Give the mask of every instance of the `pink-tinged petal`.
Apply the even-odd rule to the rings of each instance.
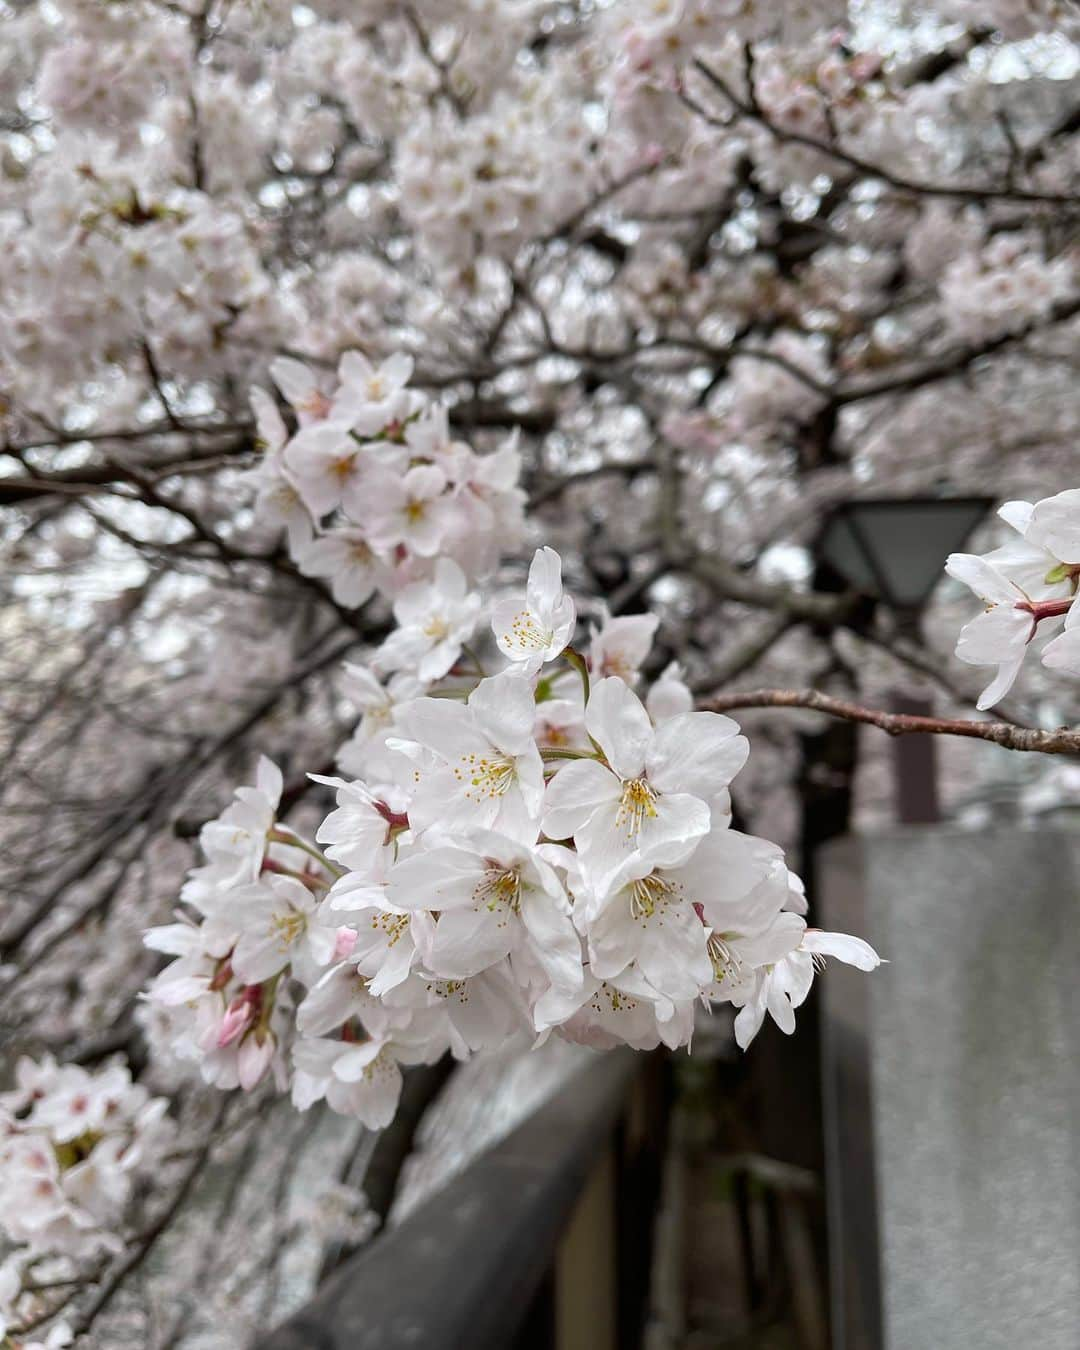
[[[329,959],[335,963],[343,960],[350,955],[357,942],[358,933],[356,929],[348,926],[341,926],[335,931],[332,949]]]
[[[652,724],[643,704],[624,681],[617,677],[608,677],[593,684],[585,715],[586,727],[590,735],[602,748],[613,770],[623,779],[634,779],[644,772],[646,753],[653,734]]]
[[[552,840],[560,840],[572,837],[600,805],[618,803],[622,789],[620,781],[612,772],[595,760],[574,760],[560,767],[546,789],[541,820],[543,832]]]
[[[711,797],[729,784],[745,763],[749,753],[749,745],[734,719],[715,713],[690,711],[667,719],[657,728],[647,755],[646,767],[649,780],[660,792],[686,792],[703,797]]]
[[[862,939],[847,934],[827,932],[815,929],[807,929],[801,944],[802,950],[826,956],[830,956],[864,971],[876,969],[881,963],[881,959],[871,946]]]
[[[224,1048],[240,1039],[255,1018],[256,1010],[254,1002],[246,996],[246,991],[231,1002],[222,1019],[216,1042],[217,1048]]]
[[[257,1033],[248,1036],[240,1046],[237,1055],[237,1068],[240,1088],[245,1091],[252,1091],[270,1067],[276,1048],[276,1043],[272,1034],[266,1032],[260,1042]]]

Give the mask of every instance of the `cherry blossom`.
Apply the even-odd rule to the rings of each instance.
[[[376,654],[376,663],[385,670],[405,672],[426,683],[445,676],[459,658],[464,644],[471,638],[479,621],[481,602],[477,594],[468,590],[466,575],[452,559],[439,558],[431,581],[418,581],[404,587],[394,604],[394,615],[397,626]]]
[[[571,921],[569,899],[556,873],[533,846],[490,830],[461,835],[453,844],[434,843],[399,862],[389,875],[388,898],[404,910],[419,908],[440,912],[423,955],[425,966],[439,976],[458,979],[476,975],[526,945],[554,985],[571,991],[582,985],[581,946]]]
[[[574,837],[585,867],[599,885],[605,884],[628,857],[645,858],[672,865],[687,858],[711,826],[710,802],[721,795],[745,761],[749,747],[732,720],[716,714],[690,712],[665,720],[655,730],[641,701],[619,677],[610,676],[595,684],[585,712],[585,726],[605,757],[604,763],[589,758],[571,762],[556,775],[544,798],[543,831],[554,840]]]
[[[535,707],[532,687],[522,675],[507,673],[479,681],[465,704],[430,698],[418,699],[398,711],[396,722],[403,739],[399,744],[415,757],[415,794],[409,808],[409,820],[416,830],[438,825],[442,830],[484,828],[509,834],[535,837],[544,795],[543,765],[533,738]]]
[[[705,0],[541,7],[479,0],[243,5],[29,0],[3,10],[0,306],[0,485],[14,581],[5,600],[4,684],[31,701],[4,729],[11,921],[2,934],[16,1033],[79,1058],[90,1019],[133,1021],[184,1125],[207,1088],[320,1101],[377,1129],[393,1118],[404,1066],[558,1036],[596,1046],[689,1047],[698,1009],[731,1004],[741,1045],[771,1016],[788,1032],[824,955],[870,970],[878,959],[859,939],[813,930],[811,905],[778,845],[731,827],[733,778],[739,820],[783,838],[794,735],[756,734],[753,758],[735,722],[695,707],[773,681],[820,685],[842,662],[865,693],[892,659],[890,615],[820,587],[811,556],[820,513],[853,497],[979,490],[1054,492],[1077,434],[1071,348],[1077,324],[1076,125],[1069,97],[1080,24],[1062,0],[947,0],[925,7]],[[132,1198],[167,1187],[166,1113],[108,1059],[92,1072],[46,1058],[22,1063],[0,1109],[0,1221],[17,1250],[0,1269],[0,1340],[61,1345],[73,1338],[58,1299],[52,1325],[30,1330],[24,1252],[60,1253],[63,1278],[95,1270],[138,1230]],[[1008,543],[950,559],[947,570],[985,606],[959,633],[959,670],[928,640],[921,663],[964,686],[963,662],[988,668],[984,710],[1014,690],[1017,739],[1045,745],[1064,715],[1045,688],[1080,669],[1080,489],[1002,507]],[[225,782],[258,764],[229,805]]]
[[[998,514],[1022,537],[986,555],[952,554],[945,570],[968,586],[986,603],[986,610],[962,628],[957,647],[959,659],[978,665],[997,665],[998,674],[977,701],[981,710],[998,703],[1014,684],[1029,646],[1038,633],[1053,629],[1060,618],[1073,612],[1080,569],[1071,559],[1080,555],[1080,491],[1068,490],[1034,504],[1018,501],[1005,503]],[[1055,643],[1046,644],[1043,659],[1048,665],[1062,667],[1062,652],[1068,653],[1073,639],[1062,634],[1048,662],[1045,654]]]
[[[515,597],[506,597],[493,607],[492,627],[500,650],[526,674],[536,674],[542,666],[558,657],[572,637],[576,618],[573,599],[562,592],[561,560],[553,549],[544,548],[536,551],[530,567],[524,605]]]

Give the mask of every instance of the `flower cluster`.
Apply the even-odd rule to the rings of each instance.
[[[408,596],[436,570],[435,561],[475,579],[490,570],[503,550],[516,544],[522,526],[524,493],[517,487],[521,461],[513,443],[483,457],[451,435],[447,410],[406,387],[412,372],[412,359],[398,354],[376,365],[355,351],[342,356],[335,381],[325,381],[296,359],[280,358],[270,370],[296,422],[291,436],[274,399],[264,390],[254,390],[253,401],[264,458],[257,472],[259,518],[286,529],[291,555],[305,575],[327,578],[334,599],[343,606],[358,607],[376,592],[409,605]]]
[[[980,709],[990,708],[1004,697],[1015,681],[1035,635],[1057,634],[1041,648],[1043,665],[1080,676],[1080,605],[1077,601],[1080,578],[1080,489],[1070,489],[1035,503],[1012,501],[1001,507],[998,514],[1020,536],[986,555],[952,554],[945,569],[982,599],[986,609],[962,628],[956,650],[957,657],[970,664],[995,666],[998,671],[977,702]]]
[[[950,329],[966,339],[978,339],[1016,331],[1048,317],[1056,303],[1074,298],[1077,278],[1075,260],[1067,256],[1044,258],[1036,240],[1017,233],[1002,233],[993,238],[981,251],[963,253],[946,267],[940,283],[941,298]]]
[[[0,1232],[16,1248],[0,1269],[0,1343],[7,1324],[22,1320],[24,1299],[32,1297],[44,1263],[70,1274],[71,1263],[124,1249],[118,1229],[137,1178],[151,1175],[172,1132],[165,1099],[151,1097],[146,1088],[133,1082],[128,1068],[117,1062],[92,1073],[74,1064],[58,1065],[50,1056],[37,1061],[22,1057],[15,1068],[15,1087],[0,1095]],[[47,1345],[66,1345],[60,1331]]]
[[[582,653],[571,645],[577,623],[575,601],[563,591],[561,558],[547,547],[535,553],[524,593],[499,596],[490,608],[494,672],[489,674],[473,647],[484,603],[452,560],[439,558],[432,580],[404,587],[394,607],[398,625],[367,665],[348,671],[363,717],[341,756],[350,778],[316,778],[336,791],[337,805],[308,842],[277,819],[282,775],[264,759],[257,780],[201,836],[208,863],[192,872],[181,896],[198,918],[151,931],[148,944],[177,958],[153,981],[148,998],[170,1011],[165,1030],[174,1052],[199,1061],[203,1077],[220,1086],[250,1088],[271,1072],[301,1110],[319,1099],[375,1128],[394,1114],[403,1065],[556,1034],[595,1046],[687,1046],[698,1002],[735,1004],[737,1039],[746,1046],[768,1013],[788,1033],[812,980],[815,959],[830,954],[870,970],[879,960],[859,939],[807,929],[800,886],[775,845],[732,829],[728,788],[748,756],[747,741],[728,717],[697,710],[677,668],[668,668],[641,699],[635,689],[657,625],[652,615],[605,618]]]

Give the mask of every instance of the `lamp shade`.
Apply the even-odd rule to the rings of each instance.
[[[914,613],[922,609],[941,576],[947,555],[961,548],[975,526],[995,502],[986,496],[861,499],[843,504],[828,516],[818,541],[816,554],[856,590],[883,601],[899,611]]]

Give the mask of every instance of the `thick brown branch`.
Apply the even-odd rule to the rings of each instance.
[[[1000,722],[981,722],[963,719],[947,719],[887,712],[869,708],[813,690],[759,689],[745,692],[724,693],[702,701],[698,706],[707,711],[726,712],[748,708],[802,708],[820,712],[846,720],[875,726],[893,736],[914,733],[930,733],[985,740],[1012,750],[1053,754],[1080,754],[1080,731],[1065,727],[1050,731],[1022,727]]]

